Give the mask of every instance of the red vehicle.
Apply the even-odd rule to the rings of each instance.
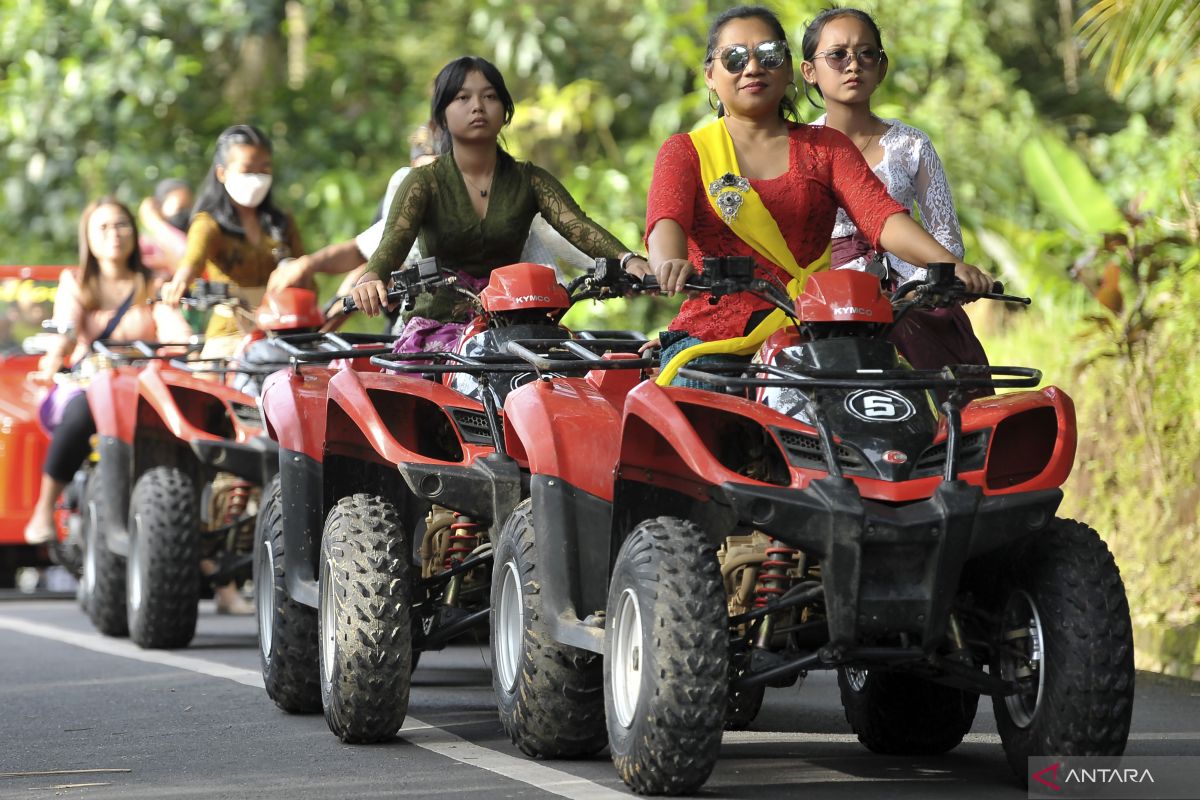
[[[295,369],[268,378],[262,404],[269,434],[279,444],[280,476],[268,489],[257,537],[255,567],[263,676],[269,697],[288,712],[324,710],[330,729],[346,742],[371,742],[392,737],[407,714],[410,672],[421,651],[440,648],[455,636],[487,622],[493,524],[506,518],[527,492],[523,456],[510,450],[500,409],[509,393],[535,376],[525,361],[501,351],[507,342],[519,339],[561,345],[572,336],[556,322],[572,300],[548,267],[518,264],[495,270],[476,302],[479,314],[451,352],[375,355],[364,365],[363,351],[347,347],[323,354],[297,354]],[[417,295],[449,282],[429,259],[393,275],[392,301],[410,304]],[[636,346],[632,341],[580,340],[581,350]]]
[[[28,381],[28,375],[36,370],[42,351],[37,340],[42,334],[42,324],[51,318],[59,276],[69,266],[40,266],[0,265],[0,588],[15,587],[16,570],[20,567],[49,565],[45,548],[25,544],[24,529],[31,515],[39,491],[42,465],[49,440],[38,423],[38,408],[45,389]]]
[[[492,589],[493,680],[503,725],[523,752],[541,756],[580,755],[608,745],[621,777],[638,793],[689,793],[705,782],[717,758],[722,728],[748,725],[761,705],[764,685],[787,686],[809,669],[837,669],[846,716],[861,741],[874,752],[925,755],[949,751],[970,731],[980,693],[991,696],[1004,751],[1017,776],[1026,781],[1026,757],[1037,753],[1120,755],[1129,732],[1134,677],[1129,611],[1116,564],[1095,530],[1055,515],[1076,449],[1075,418],[1071,399],[1055,387],[966,401],[961,391],[974,386],[1031,387],[1041,380],[1036,369],[956,366],[942,371],[912,371],[884,336],[899,315],[967,298],[947,268],[931,264],[929,281],[905,285],[889,300],[872,274],[847,271],[816,274],[795,304],[743,259],[713,259],[690,288],[718,293],[751,290],[793,316],[798,326],[768,341],[757,363],[685,368],[680,374],[710,384],[716,392],[646,383],[605,388],[573,377],[552,377],[560,362],[526,355],[544,378],[510,393],[504,406],[508,451],[528,462],[530,491],[496,537]],[[939,405],[931,389],[949,394]]]
[[[324,319],[311,290],[287,289],[280,297],[265,301],[257,319],[259,329],[245,337],[234,357],[182,360],[173,345],[139,343],[137,357],[113,353],[115,367],[94,377],[87,394],[97,424],[99,460],[84,492],[85,536],[84,581],[85,608],[98,630],[111,636],[129,635],[140,646],[154,648],[185,647],[195,634],[198,601],[209,588],[249,577],[254,525],[261,486],[274,474],[277,462],[274,443],[264,436],[256,398],[230,385],[249,376],[262,376],[287,364],[285,354],[254,358],[255,343],[276,332],[318,328]],[[224,285],[198,282],[191,303],[202,308],[237,305]],[[202,576],[201,559],[213,561],[216,570]]]

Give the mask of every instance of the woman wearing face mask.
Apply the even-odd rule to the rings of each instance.
[[[213,164],[196,201],[188,230],[186,252],[171,281],[163,289],[163,301],[177,303],[190,283],[202,274],[212,280],[230,283],[234,292],[251,306],[258,306],[270,275],[282,259],[304,255],[303,245],[294,218],[274,205],[271,192],[273,167],[271,142],[261,131],[251,125],[234,125],[218,136]],[[225,337],[235,339],[241,332],[234,317],[214,315],[206,332],[209,342]]]
[[[829,267],[828,249],[837,209],[843,207],[869,241],[913,263],[954,262],[956,274],[972,292],[987,291],[992,280],[977,268],[964,263],[933,238],[892,199],[849,138],[834,129],[796,123],[796,87],[790,47],[778,18],[763,6],[741,6],[721,14],[710,28],[704,72],[717,119],[695,132],[673,136],[660,148],[648,200],[647,237],[650,265],[666,293],[679,292],[704,256],[739,255],[751,257],[795,292],[813,271]],[[672,356],[695,347],[689,354],[747,357],[757,349],[754,334],[761,333],[770,309],[766,302],[741,293],[722,297],[713,305],[705,297],[686,300],[662,341],[664,366]],[[663,379],[670,380],[674,368],[665,369]]]
[[[460,285],[476,290],[485,285],[492,269],[520,261],[534,217],[540,213],[549,225],[590,258],[609,256],[639,275],[647,271],[645,260],[629,251],[621,242],[586,216],[560,182],[541,167],[514,159],[499,144],[500,131],[511,121],[515,104],[498,69],[484,58],[465,56],[448,63],[435,79],[430,118],[442,138],[439,157],[431,164],[413,169],[395,192],[380,245],[370,257],[368,269],[352,291],[356,305],[371,317],[377,315],[387,302],[385,281],[404,261],[414,241],[419,241],[421,254],[436,257],[441,266],[457,274]],[[464,321],[460,296],[450,288],[420,297],[398,344],[431,350],[453,339],[454,329]]]

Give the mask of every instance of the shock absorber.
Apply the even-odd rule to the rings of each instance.
[[[464,515],[456,514],[456,522],[452,523],[447,545],[444,566],[447,570],[460,563],[477,547],[479,539],[479,531],[482,526]],[[445,596],[445,605],[454,605],[459,591],[462,575],[456,575],[449,580]]]
[[[234,525],[245,515],[253,488],[250,483],[240,480],[235,480],[228,483],[225,492],[224,513],[220,522],[221,526],[232,526],[227,535],[227,550],[231,552],[238,552],[251,549],[252,545],[253,528],[247,525]]]
[[[794,565],[796,550],[783,546],[776,539],[771,539],[765,552],[766,558],[762,563],[760,568],[754,604],[757,609],[765,606],[773,599],[782,595],[790,585],[791,579],[789,572]],[[772,627],[773,615],[769,615],[761,622],[756,646],[765,649],[769,649]]]

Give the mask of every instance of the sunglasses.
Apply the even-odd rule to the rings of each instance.
[[[710,62],[716,58],[729,73],[740,73],[746,68],[752,55],[764,69],[772,70],[780,68],[785,62],[789,52],[787,43],[780,40],[763,42],[755,46],[752,50],[745,45],[739,44],[730,45],[713,52],[709,59]]]
[[[848,67],[852,59],[856,59],[863,68],[873,68],[886,58],[884,50],[880,48],[870,47],[865,47],[855,52],[845,48],[838,48],[814,54],[813,60],[819,57],[824,57],[830,68],[840,71]]]

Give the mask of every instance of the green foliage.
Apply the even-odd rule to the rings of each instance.
[[[1021,148],[1021,162],[1025,179],[1044,210],[1055,216],[1064,224],[1084,234],[1096,235],[1122,228],[1124,223],[1121,213],[1089,171],[1085,162],[1062,141],[1047,134],[1041,134],[1030,138]]]
[[[1153,3],[1142,0],[1098,0],[1079,18],[1076,28],[1085,41],[1084,53],[1095,62],[1107,62],[1106,84],[1114,94],[1122,95],[1153,72],[1162,74],[1196,61],[1196,48],[1200,41],[1200,3],[1196,0],[1157,0]]]

